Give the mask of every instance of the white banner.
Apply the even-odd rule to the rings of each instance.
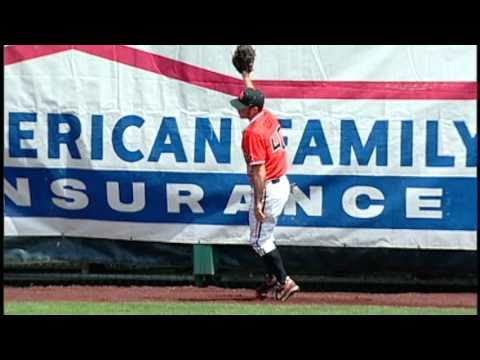
[[[247,244],[249,184],[240,147],[242,130],[247,124],[228,103],[244,86],[230,61],[235,46],[115,46],[26,45],[5,47],[4,174],[5,236],[75,236],[187,243]],[[255,85],[266,94],[266,107],[280,118],[290,159],[289,180],[297,184],[276,229],[277,244],[298,245],[459,249],[476,250],[477,209],[476,46],[300,46],[256,46],[257,58],[254,76]]]

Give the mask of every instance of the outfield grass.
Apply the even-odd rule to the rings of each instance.
[[[7,302],[4,306],[4,315],[477,315],[476,309],[454,308],[443,309],[437,308],[372,306],[361,305],[357,306],[343,305],[290,305],[254,304],[190,303],[122,303],[88,302]]]

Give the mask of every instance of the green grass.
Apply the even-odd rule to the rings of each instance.
[[[343,305],[284,305],[262,304],[246,304],[202,303],[111,303],[102,302],[6,302],[4,309],[4,315],[477,315],[476,309],[454,308],[441,309],[437,308],[405,307],[370,306],[362,305],[357,306]]]

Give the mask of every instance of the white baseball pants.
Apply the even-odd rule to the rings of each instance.
[[[250,244],[260,257],[272,251],[276,248],[274,241],[274,229],[276,225],[278,216],[282,213],[284,207],[289,197],[290,191],[290,185],[287,176],[285,175],[279,179],[280,181],[276,183],[272,183],[271,181],[267,181],[264,197],[264,213],[266,216],[265,222],[261,223],[256,220],[254,208],[254,192],[252,184],[251,200],[249,212],[250,240]]]

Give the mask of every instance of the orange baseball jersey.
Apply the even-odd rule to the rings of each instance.
[[[264,108],[263,111],[253,118],[243,133],[242,148],[248,168],[248,174],[251,175],[251,165],[265,164],[266,172],[266,180],[276,179],[286,174],[288,167],[288,159],[284,141],[281,131],[281,127],[277,118],[270,112]]]

